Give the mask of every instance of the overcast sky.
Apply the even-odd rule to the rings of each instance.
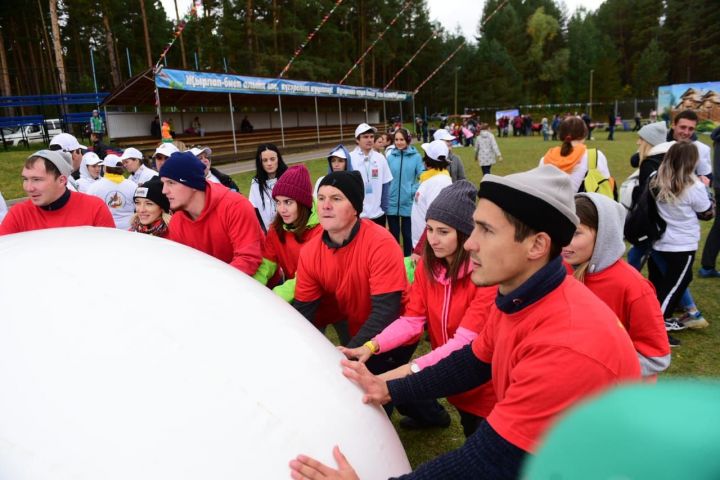
[[[484,0],[427,0],[432,20],[437,20],[448,30],[453,33],[458,25],[467,39],[472,39],[475,35],[485,2]],[[605,0],[564,0],[570,16],[578,6],[583,6],[590,10],[594,10]],[[192,2],[191,0],[177,0],[178,6],[181,18],[187,12]],[[171,19],[175,18],[173,0],[160,0]]]

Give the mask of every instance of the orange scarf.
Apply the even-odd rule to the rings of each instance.
[[[548,150],[543,159],[544,163],[547,164],[553,165],[567,173],[570,174],[575,166],[586,152],[587,148],[584,144],[574,145],[573,149],[569,155],[564,157],[560,155],[561,147],[554,147]]]

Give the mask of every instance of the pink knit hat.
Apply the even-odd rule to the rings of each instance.
[[[277,181],[272,191],[272,195],[273,199],[279,196],[286,196],[307,207],[312,208],[313,201],[312,192],[312,186],[308,169],[303,164],[289,167],[281,176]]]

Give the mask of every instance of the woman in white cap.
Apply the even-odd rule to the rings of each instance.
[[[331,150],[327,157],[328,163],[328,174],[337,171],[352,171],[352,162],[349,161],[351,155],[344,145],[340,144]],[[317,180],[314,186],[313,195],[317,199],[317,194],[320,183],[325,176],[321,176]]]
[[[419,178],[420,183],[415,195],[411,211],[412,243],[414,248],[418,245],[426,227],[426,214],[429,206],[441,191],[453,182],[448,171],[448,163],[449,150],[444,140],[435,140],[431,143],[421,145],[425,153],[423,160],[427,170],[421,174]]]
[[[95,152],[88,152],[83,155],[81,162],[79,171],[80,173],[80,177],[77,182],[79,192],[87,193],[88,187],[100,179],[101,162],[103,162]]]
[[[180,151],[178,147],[172,143],[161,143],[156,149],[153,155],[153,158],[155,163],[156,171],[159,172],[162,166],[169,157],[174,153]]]
[[[497,292],[497,287],[476,287],[471,280],[472,265],[468,252],[462,247],[474,228],[472,217],[475,206],[477,190],[468,180],[461,180],[444,189],[426,211],[427,241],[424,246],[422,256],[415,271],[415,279],[411,287],[404,314],[364,345],[353,349],[340,348],[348,358],[356,358],[363,362],[376,353],[386,352],[417,339],[427,327],[432,351],[382,375],[385,380],[403,377],[435,364],[443,358],[473,341],[483,329]],[[447,400],[458,409],[465,436],[469,437],[477,428],[479,422],[488,416],[496,402],[493,387],[489,384],[452,397]],[[409,412],[410,416],[402,419],[400,425],[419,426],[420,421]],[[402,414],[406,409],[398,404],[398,409]]]
[[[166,196],[162,193],[163,185],[158,176],[146,182],[135,190],[134,198],[135,212],[130,221],[130,231],[142,233],[165,238],[168,234],[168,226],[171,219],[169,201]]]
[[[122,163],[124,167],[130,174],[130,180],[134,181],[136,184],[141,185],[159,174],[155,171],[144,165],[143,160],[143,154],[136,148],[131,147],[126,149],[121,156]]]

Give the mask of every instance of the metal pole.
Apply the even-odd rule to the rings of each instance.
[[[154,70],[153,72],[153,77],[155,93],[156,101],[157,105],[156,106],[156,111],[158,118],[158,120],[162,128],[162,120],[161,107],[159,89],[158,89],[155,77],[156,72]]]
[[[96,108],[99,109],[98,93],[96,76],[94,58],[94,52],[92,48],[90,48],[90,52],[91,66],[93,78],[95,96],[96,104]]]
[[[403,122],[403,102],[401,101],[399,102],[400,116],[400,123],[402,126]]]
[[[132,75],[132,70],[130,58],[129,49],[130,48],[126,47],[126,52],[127,62],[128,66],[129,78],[132,78],[133,74]],[[137,112],[137,106],[134,106],[134,112]]]
[[[454,94],[454,114],[457,115],[458,111],[458,73],[459,67],[456,67],[455,72]]]
[[[368,106],[368,102],[366,98],[364,102],[365,108],[365,119],[366,123],[369,123],[369,117]]]
[[[589,96],[588,114],[591,119],[592,117],[592,101],[593,87],[593,83],[594,69],[590,69],[590,74]]]
[[[412,117],[413,127],[416,123],[416,115],[415,102],[414,93],[412,96]]]
[[[236,134],[234,120],[234,108],[232,100],[231,92],[228,92],[229,105],[230,111],[230,116],[232,133],[233,137],[234,152],[237,156],[237,149]],[[227,63],[225,58],[223,57],[225,71],[227,74]]]
[[[316,124],[316,129],[318,145],[320,142],[320,137],[319,122],[318,105],[317,96],[314,97],[315,110]]]
[[[343,140],[343,126],[342,115],[341,104],[341,100],[338,96],[338,108],[339,112],[340,132],[340,137],[341,143]]]
[[[284,128],[283,117],[282,108],[281,95],[278,95],[278,100],[280,119],[281,136],[283,148],[285,146]]]
[[[384,130],[387,129],[387,117],[386,106],[386,102],[387,101],[383,100],[383,118]]]

